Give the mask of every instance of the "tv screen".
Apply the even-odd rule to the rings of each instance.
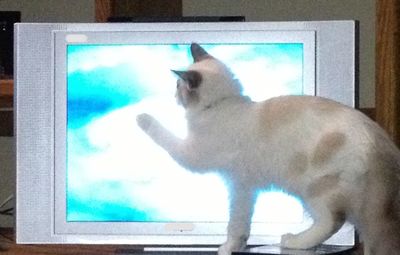
[[[195,174],[181,167],[163,150],[138,128],[134,120],[136,115],[145,112],[154,114],[178,136],[184,138],[186,131],[186,127],[183,109],[175,103],[176,78],[170,69],[185,69],[192,61],[188,52],[189,46],[185,44],[171,44],[125,45],[67,45],[67,101],[66,200],[66,210],[67,222],[113,221],[150,222],[227,221],[228,217],[227,193],[222,179],[216,174],[203,175]],[[306,93],[303,82],[303,43],[259,43],[257,44],[213,44],[203,45],[209,52],[229,65],[243,85],[243,93],[256,102],[280,95],[291,94],[301,95]],[[260,193],[260,200],[279,199],[282,209],[273,211],[274,203],[262,202],[257,205],[255,221],[302,221],[304,215],[300,202],[270,187],[264,187],[270,190],[269,194]]]
[[[116,243],[157,244],[219,244],[223,242],[228,218],[228,193],[225,180],[216,173],[195,174],[182,167],[148,137],[136,124],[136,116],[144,112],[152,114],[165,126],[179,137],[186,137],[186,122],[183,109],[174,99],[177,78],[171,70],[184,70],[191,64],[190,43],[197,42],[211,54],[226,63],[243,86],[242,93],[255,101],[262,101],[279,95],[322,95],[354,107],[356,78],[355,73],[355,23],[351,21],[340,22],[226,23],[191,24],[187,23],[139,24],[17,24],[17,65],[16,86],[17,110],[17,242]],[[252,223],[251,244],[278,243],[282,234],[304,230],[313,223],[302,202],[295,194],[288,194],[273,184],[259,191]],[[34,218],[33,225],[44,223],[46,229],[39,236],[29,232],[25,223],[29,208],[23,201],[30,203],[34,210],[45,211],[45,219]],[[327,243],[353,244],[353,227],[348,224]],[[328,84],[319,84],[333,74],[325,72],[325,63],[334,68],[338,63],[346,66],[339,68],[340,75]],[[335,46],[327,42],[332,33],[328,28],[344,33],[345,38]],[[35,37],[42,56],[26,48],[30,37]],[[28,150],[41,158],[27,157],[27,143],[37,144]],[[36,66],[30,66],[22,60],[35,58]],[[335,55],[330,50],[346,49],[346,54]],[[38,182],[47,185],[42,187],[25,186],[27,182],[32,184]],[[29,120],[36,120],[37,130],[28,125]],[[33,197],[31,191],[37,188],[39,192]],[[28,72],[36,68],[35,75]],[[31,204],[34,197],[38,205]],[[33,91],[29,98],[23,97]],[[29,134],[30,140],[22,135]],[[40,203],[46,208],[38,208]]]

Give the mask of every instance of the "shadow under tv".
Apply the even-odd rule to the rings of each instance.
[[[153,23],[20,23],[15,25],[15,87],[16,185],[16,243],[37,243],[120,244],[137,245],[145,247],[164,246],[216,247],[225,241],[228,215],[228,196],[224,180],[216,174],[196,175],[181,167],[142,133],[135,122],[135,117],[142,112],[151,113],[164,125],[178,136],[185,136],[186,128],[182,110],[175,102],[176,77],[169,71],[184,69],[192,62],[189,51],[190,44],[195,41],[229,66],[243,85],[243,93],[256,101],[286,94],[316,95],[329,98],[352,107],[356,105],[357,71],[357,21],[308,21],[304,22],[206,22],[193,24],[189,22]],[[259,192],[248,245],[263,245],[279,243],[281,235],[287,232],[300,232],[313,222],[299,198],[287,194],[275,186],[269,186]],[[348,223],[325,244],[351,246],[355,242],[354,227]]]

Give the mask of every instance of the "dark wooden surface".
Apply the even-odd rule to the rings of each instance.
[[[400,19],[400,0],[380,0],[375,2],[377,7],[376,32],[376,118],[377,122],[386,130],[394,141],[400,146],[400,81],[399,77],[400,67],[400,37],[399,33]]]
[[[182,0],[167,0],[169,1],[161,0],[116,0],[114,4],[114,15],[118,16],[139,17],[182,17]]]
[[[140,247],[136,247],[124,245],[72,245],[68,244],[46,245],[27,245],[15,244],[13,230],[9,228],[0,228],[0,254],[25,255],[92,255],[121,254],[128,253],[125,251],[132,251],[132,253],[136,250],[141,250]]]
[[[1,79],[0,82],[0,136],[13,136],[13,84],[13,80],[11,79]]]
[[[169,1],[161,0],[95,0],[95,12],[96,22],[107,22],[108,17],[114,16],[139,17],[141,18],[146,17],[182,17],[182,0],[167,0]]]
[[[107,19],[111,16],[113,15],[114,11],[115,0],[95,0],[95,18],[96,22],[107,22]]]

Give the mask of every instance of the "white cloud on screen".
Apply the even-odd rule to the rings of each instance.
[[[292,94],[302,90],[297,87],[291,87],[292,83],[296,83],[302,87],[303,71],[302,63],[297,59],[292,59],[287,55],[281,55],[271,54],[276,57],[264,56],[257,53],[253,46],[249,45],[235,45],[234,47],[216,46],[210,50],[210,53],[229,65],[230,68],[237,78],[242,82],[243,88],[243,94],[249,96],[254,101],[262,101],[276,96]],[[242,59],[243,56],[249,56],[249,55],[253,57],[250,59]]]
[[[250,53],[254,52],[254,48],[251,44],[246,45],[242,44],[243,45],[233,45],[229,46],[225,45],[214,46],[208,51],[211,55],[216,57],[221,60],[227,63],[231,63],[239,59],[244,56],[248,55]]]
[[[277,96],[292,94],[294,93],[288,85],[296,81],[300,81],[301,83],[302,73],[295,64],[287,63],[277,65],[271,64],[266,58],[259,58],[251,61],[245,61],[233,64],[231,68],[232,70],[242,82],[243,86],[243,93],[258,102]]]
[[[107,46],[71,53],[69,57],[68,72],[70,74],[77,71],[88,72],[92,71],[98,68],[106,67],[113,68],[120,65],[128,65],[131,72],[127,73],[126,77],[120,77],[127,80],[126,84],[119,84],[119,88],[112,89],[122,89],[128,93],[132,93],[129,87],[133,84],[127,81],[132,80],[136,84],[141,85],[148,91],[159,93],[167,92],[175,89],[176,77],[172,74],[171,69],[185,69],[189,64],[185,52],[176,50],[172,50],[166,47],[148,46],[128,46],[121,45],[119,46]]]
[[[116,46],[101,46],[92,48],[87,50],[74,52],[69,55],[68,72],[71,73],[78,70],[85,71],[90,71],[99,67],[111,67],[126,63],[132,64],[134,68],[139,68],[144,71],[145,67],[166,66],[168,70],[176,66],[181,67],[187,66],[189,64],[186,60],[186,53],[182,51],[172,50],[168,47],[137,45],[132,46],[130,45],[118,45]]]

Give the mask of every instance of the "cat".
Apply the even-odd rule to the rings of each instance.
[[[143,113],[137,116],[137,123],[155,142],[168,152],[171,157],[188,170],[200,173],[216,171],[227,180],[230,197],[230,217],[227,229],[227,241],[219,247],[218,255],[227,255],[244,249],[250,234],[250,224],[255,202],[256,191],[273,183],[302,198],[314,220],[313,226],[298,234],[287,233],[281,237],[281,246],[292,249],[307,249],[322,243],[338,230],[347,220],[355,225],[360,234],[364,244],[364,255],[383,255],[400,254],[400,151],[378,125],[358,111],[331,100],[313,96],[280,96],[261,102],[254,102],[242,95],[240,82],[235,79],[229,68],[194,42],[190,47],[194,63],[185,71],[174,71],[179,77],[177,83],[176,100],[185,110],[188,128],[188,136],[184,139],[176,137],[149,114]]]

